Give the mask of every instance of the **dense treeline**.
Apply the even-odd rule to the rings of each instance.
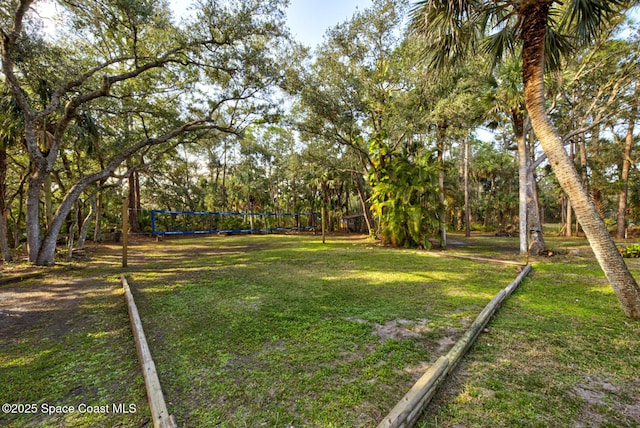
[[[248,0],[237,2],[210,0],[198,2],[188,20],[177,23],[166,2],[146,1],[56,2],[57,19],[54,29],[39,17],[40,1],[11,0],[1,5],[2,55],[0,154],[0,240],[4,259],[25,251],[32,263],[52,264],[57,242],[81,247],[87,238],[98,241],[119,224],[123,196],[129,198],[133,231],[148,232],[147,209],[286,212],[327,210],[331,230],[346,228],[345,218],[362,215],[358,228],[397,246],[446,246],[446,230],[485,230],[521,233],[521,252],[544,250],[541,223],[561,223],[565,234],[581,232],[569,200],[562,191],[532,129],[523,94],[522,67],[516,55],[495,61],[496,42],[446,69],[432,68],[422,40],[407,29],[407,21],[418,16],[416,5],[400,0],[381,0],[328,31],[322,44],[314,51],[293,42],[285,30],[283,2]],[[638,30],[620,15],[590,44],[572,46],[571,55],[557,55],[546,76],[546,109],[601,216],[620,238],[632,233],[640,219],[640,182],[635,158],[637,135],[634,131],[638,112]],[[498,24],[489,32],[491,41],[503,35]],[[557,38],[558,47],[567,48],[568,40]]]

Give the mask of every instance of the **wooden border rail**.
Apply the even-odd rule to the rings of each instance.
[[[531,270],[531,265],[527,264],[517,278],[505,288],[496,294],[479,315],[464,335],[445,356],[441,356],[424,374],[386,417],[379,423],[378,428],[408,428],[413,427],[435,393],[437,388],[447,376],[451,373],[485,327],[490,319],[505,300],[509,297]]]
[[[174,417],[168,413],[156,370],[144,333],[142,325],[136,305],[128,283],[124,274],[121,274],[121,280],[124,290],[131,322],[134,339],[141,365],[153,422],[154,428],[176,428],[177,425]]]

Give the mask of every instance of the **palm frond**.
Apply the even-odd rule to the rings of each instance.
[[[619,11],[628,5],[629,1],[619,0],[568,0],[563,3],[563,11],[559,29],[565,33],[575,34],[578,42],[581,43],[589,42],[598,37],[603,28],[610,20],[619,15]]]
[[[574,38],[562,34],[556,31],[551,27],[547,27],[547,32],[545,36],[545,67],[550,71],[555,71],[560,69],[562,65],[562,58],[568,56],[574,51],[575,47]]]
[[[424,42],[424,56],[434,68],[444,68],[457,62],[466,54],[477,47],[480,36],[481,26],[477,24],[479,19],[477,1],[448,0],[424,0],[416,3],[415,7],[411,10],[410,15],[411,20],[410,31]]]
[[[501,30],[489,35],[482,44],[482,49],[489,57],[491,61],[491,67],[492,69],[508,55],[512,56],[515,52],[518,40],[517,39],[517,34],[514,32],[512,27],[504,26]]]

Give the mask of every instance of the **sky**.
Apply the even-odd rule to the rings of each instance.
[[[310,47],[315,47],[322,42],[326,30],[352,17],[356,10],[362,11],[372,5],[372,0],[291,0],[290,5],[287,11],[287,19],[290,30],[295,39]]]
[[[287,10],[287,22],[292,34],[296,40],[310,47],[314,48],[323,41],[323,36],[328,29],[351,18],[357,9],[361,11],[372,6],[374,0],[290,0],[290,4]],[[188,8],[192,1],[188,0],[168,0],[177,18],[188,13]],[[50,2],[45,0],[38,3],[38,9],[43,17],[50,18],[55,12],[55,6]]]
[[[352,17],[356,10],[361,11],[373,5],[373,0],[290,0],[290,4],[287,10],[287,22],[292,34],[296,40],[310,47],[314,48],[321,43],[326,30]],[[188,1],[182,0],[169,0],[176,16],[187,12]]]

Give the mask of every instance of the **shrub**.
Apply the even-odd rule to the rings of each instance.
[[[631,244],[621,248],[619,250],[621,254],[624,258],[640,258],[640,243],[635,243],[637,244]]]

